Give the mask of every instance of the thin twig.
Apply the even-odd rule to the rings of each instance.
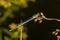
[[[22,40],[22,30],[21,28],[20,35],[20,40]]]
[[[60,22],[60,20],[55,18],[49,18],[45,17],[43,13],[41,12],[42,19],[43,18],[47,20],[55,20],[59,22]]]
[[[16,30],[15,29],[25,24],[38,17],[39,15],[39,13],[38,13],[34,15],[33,16],[33,17],[26,21],[20,24],[16,27],[8,31]],[[50,20],[55,20],[59,22],[60,22],[60,20],[55,18],[49,18],[45,17],[43,13],[41,11],[40,15],[41,15],[43,19]]]

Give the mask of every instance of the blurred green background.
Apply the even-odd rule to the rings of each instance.
[[[0,40],[20,40],[20,30],[23,29],[24,30],[23,33],[23,40],[58,40],[55,38],[57,37],[51,34],[53,30],[54,32],[56,28],[57,30],[57,28],[60,29],[59,25],[60,27],[60,23],[56,21],[52,21],[42,20],[44,21],[40,24],[37,22],[38,23],[34,22],[34,20],[33,20],[28,23],[24,25],[23,24],[23,28],[21,27],[11,32],[9,30],[15,27],[19,24],[21,23],[21,20],[23,22],[29,19],[30,17],[39,12],[39,13],[42,12],[43,12],[46,17],[50,17],[53,18],[51,17],[60,19],[60,1],[58,0],[0,0]]]
[[[21,28],[19,28],[15,31],[10,32],[9,30],[17,26],[21,21],[21,20],[24,21],[23,19],[26,19],[24,17],[27,15],[21,10],[26,8],[29,7],[28,2],[30,2],[34,3],[36,1],[34,0],[0,0],[0,40],[20,40],[20,29],[24,29],[20,27]],[[23,40],[26,40],[27,36],[27,33],[25,32],[24,31],[22,37],[23,35]]]

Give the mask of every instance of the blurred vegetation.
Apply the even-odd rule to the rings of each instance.
[[[16,11],[20,9],[20,8],[24,8],[28,7],[28,3],[27,5],[28,0],[8,0],[4,1],[6,0],[1,0],[0,2],[0,6],[2,6],[7,10],[5,11],[2,9],[1,9],[4,13],[2,17],[0,17],[0,21],[0,23],[4,22],[7,18],[8,17],[13,17],[13,11]],[[2,15],[2,12],[0,12],[0,16]],[[34,0],[29,0],[32,1],[34,2]]]
[[[13,22],[8,24],[8,26],[6,26],[2,25],[5,23],[7,25],[6,23],[8,20],[6,19],[10,19],[8,18],[13,19],[15,18],[15,15],[13,14],[18,14],[19,13],[15,13],[13,12],[23,9],[21,8],[25,8],[29,7],[28,4],[28,2],[35,2],[37,0],[0,0],[0,40],[16,40],[20,39],[19,34],[20,36],[20,30],[23,29],[27,29],[25,27],[23,28],[21,27],[19,28],[15,31],[10,32],[9,29],[11,29],[17,26],[17,23]],[[26,39],[28,36],[26,32],[23,32],[23,39],[26,40]],[[22,14],[24,13],[23,11]],[[20,12],[19,14],[21,14]],[[18,16],[19,15],[17,15],[17,16]]]

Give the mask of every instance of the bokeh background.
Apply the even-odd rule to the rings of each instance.
[[[0,0],[0,40],[20,40],[20,34],[21,30],[20,32],[21,28],[23,31],[23,40],[57,40],[56,36],[52,35],[52,31],[55,31],[56,29],[60,29],[60,22],[55,21],[51,21],[43,20],[43,22],[42,23],[36,22],[34,22],[34,20],[31,21],[24,25],[23,24],[23,28],[22,26],[11,32],[9,30],[15,27],[22,22],[26,21],[27,20],[35,14],[39,12],[39,13],[42,12],[43,12],[46,17],[55,18],[56,18],[60,19],[60,0]]]

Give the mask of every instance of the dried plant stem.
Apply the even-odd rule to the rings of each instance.
[[[21,28],[20,35],[20,40],[22,40],[22,32],[23,32]]]
[[[33,17],[22,23],[17,26],[17,27],[10,30],[8,31],[12,31],[21,26],[25,24],[38,17],[39,15],[39,13],[35,14],[37,15],[33,15]],[[55,20],[59,22],[60,22],[60,20],[55,18],[49,18],[45,17],[43,13],[41,11],[40,15],[42,15],[40,17],[44,18],[42,19],[51,20]]]

